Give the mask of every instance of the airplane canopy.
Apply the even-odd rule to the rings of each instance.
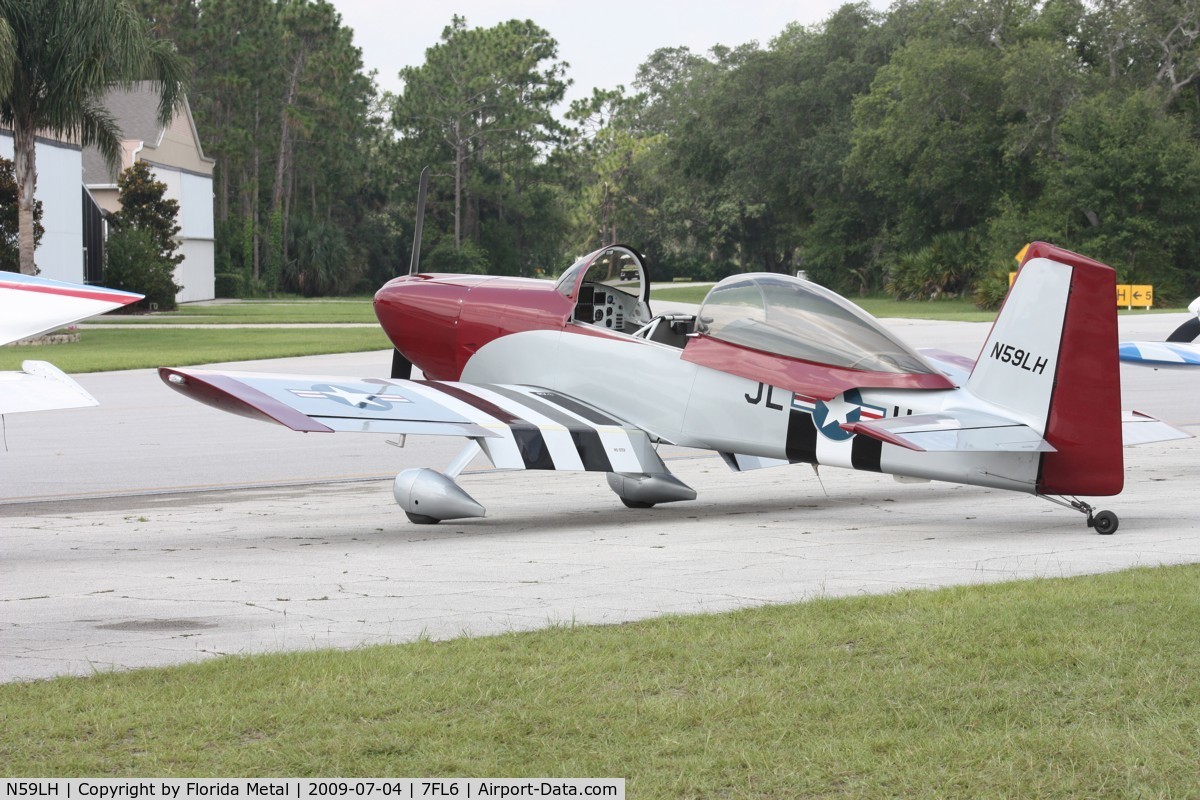
[[[634,249],[621,245],[612,245],[595,251],[583,257],[565,271],[555,284],[556,290],[576,303],[568,321],[632,334],[652,319],[649,301],[650,281],[643,258]]]
[[[937,374],[938,370],[911,348],[894,337],[872,316],[845,298],[817,284],[787,275],[771,273],[751,273],[727,277],[712,288],[699,312],[697,330],[703,336],[783,357],[850,369],[887,373]]]
[[[566,297],[575,297],[583,280],[611,287],[644,302],[648,302],[649,282],[645,265],[640,255],[630,248],[622,245],[611,245],[585,255],[565,270],[556,282],[556,289]]]

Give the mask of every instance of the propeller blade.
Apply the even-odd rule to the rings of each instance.
[[[1184,343],[1193,341],[1200,337],[1200,317],[1188,320],[1178,327],[1166,340],[1168,342],[1180,342]]]
[[[429,167],[425,166],[420,172],[416,219],[414,229],[414,238],[408,275],[417,274],[419,265],[425,207],[429,176]],[[404,354],[394,348],[390,378],[395,379],[411,379],[413,364]]]
[[[418,270],[422,237],[423,224],[429,176],[429,167],[425,166],[420,173],[416,220],[414,230],[414,239],[409,271],[410,275],[416,274]]]
[[[411,379],[413,364],[398,349],[394,349],[393,354],[390,378],[395,379],[402,379],[406,380]]]

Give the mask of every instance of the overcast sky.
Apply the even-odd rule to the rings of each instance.
[[[631,87],[637,67],[658,47],[687,46],[702,56],[716,43],[732,47],[756,40],[763,48],[792,21],[809,25],[821,22],[845,0],[741,0],[602,0],[590,3],[574,0],[457,0],[447,3],[405,0],[331,0],[351,29],[367,70],[376,69],[379,87],[396,92],[401,87],[396,75],[403,66],[423,64],[425,50],[439,42],[441,33],[455,13],[466,17],[468,27],[491,27],[510,18],[529,19],[548,31],[559,44],[559,59],[569,63],[568,77],[574,80],[567,99],[591,96],[591,88]],[[871,3],[880,9],[887,6],[878,0]]]

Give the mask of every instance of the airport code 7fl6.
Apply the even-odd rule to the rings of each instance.
[[[71,778],[67,779],[3,779],[3,798],[70,800],[191,800],[278,797],[299,800],[341,798],[452,798],[459,800],[474,798],[521,798],[586,797],[625,800],[625,780],[620,778],[385,778],[363,779],[155,779],[151,778],[105,779]]]

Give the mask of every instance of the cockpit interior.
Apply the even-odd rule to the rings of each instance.
[[[575,304],[569,322],[597,327],[680,348],[686,344],[688,335],[694,331],[695,316],[686,314],[652,315],[649,304],[649,278],[643,259],[635,250],[622,246],[612,246],[587,255],[566,270],[557,283],[558,291],[569,297],[574,296]]]

